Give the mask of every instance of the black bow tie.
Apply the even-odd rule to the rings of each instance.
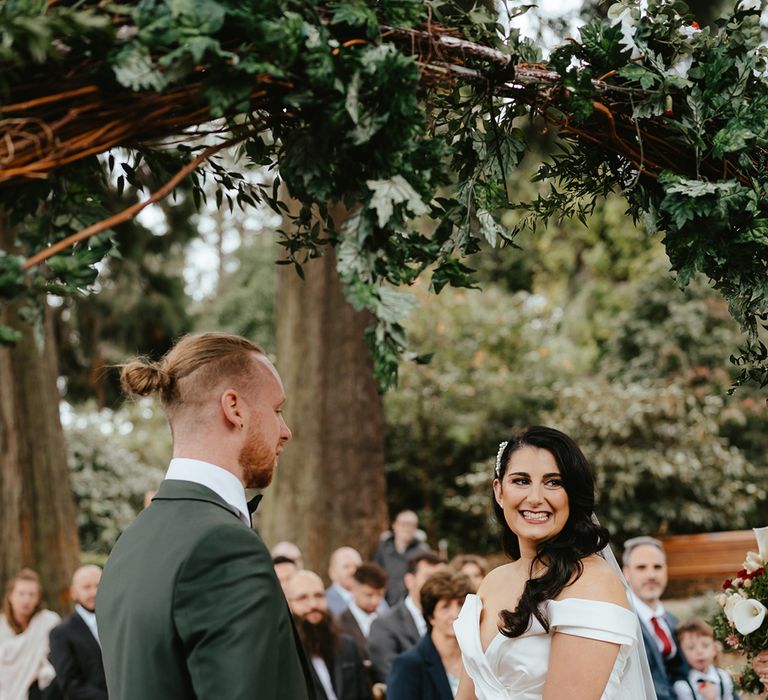
[[[263,496],[262,494],[258,494],[251,499],[247,502],[247,506],[249,514],[252,515],[255,513],[258,507]]]

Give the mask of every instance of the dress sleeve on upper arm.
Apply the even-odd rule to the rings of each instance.
[[[633,612],[613,603],[571,598],[549,602],[549,619],[551,628],[555,632],[623,645],[631,645],[639,639],[639,621]]]

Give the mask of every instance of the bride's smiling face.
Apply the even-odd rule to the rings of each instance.
[[[517,536],[523,550],[526,543],[535,548],[536,543],[553,538],[564,528],[569,516],[569,501],[558,465],[552,453],[545,449],[526,445],[513,452],[510,456],[503,477],[494,481],[494,494],[497,502],[502,509],[507,524]]]

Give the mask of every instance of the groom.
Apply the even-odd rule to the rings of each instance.
[[[97,615],[110,700],[306,700],[314,697],[311,676],[266,547],[252,528],[244,488],[264,488],[270,484],[280,453],[291,435],[281,413],[285,397],[281,378],[260,348],[244,338],[218,332],[183,337],[158,364],[139,359],[122,367],[122,386],[130,395],[158,394],[173,435],[173,458],[157,495],[117,542],[106,565],[98,592]]]

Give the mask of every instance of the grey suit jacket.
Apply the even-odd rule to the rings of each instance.
[[[368,648],[373,666],[375,682],[385,682],[395,658],[400,654],[416,645],[421,637],[411,614],[403,601],[392,607],[387,613],[373,621],[368,640]]]
[[[342,614],[348,607],[348,603],[336,589],[333,585],[326,589],[326,598],[328,609],[332,616],[336,617]]]
[[[669,613],[665,613],[664,619],[672,633],[673,641],[676,647],[676,652],[671,659],[665,660],[659,650],[655,637],[647,628],[645,624],[640,625],[647,656],[658,700],[674,700],[676,696],[672,686],[676,680],[686,680],[690,668],[680,649],[679,641],[676,634],[677,619]]]

